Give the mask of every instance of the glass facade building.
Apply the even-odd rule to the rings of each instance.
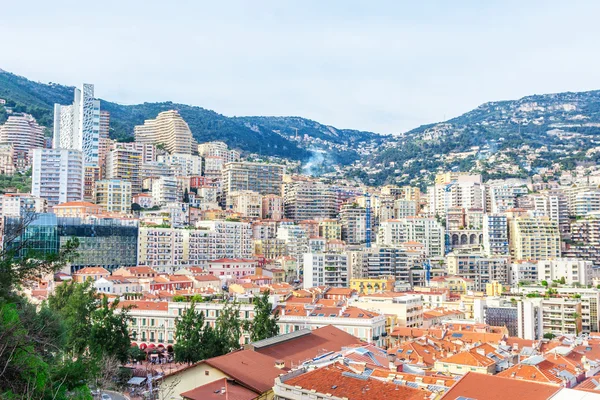
[[[43,254],[56,253],[70,238],[77,238],[79,242],[78,255],[71,264],[71,272],[89,266],[100,266],[112,271],[122,266],[132,266],[137,265],[137,254],[138,222],[134,220],[110,219],[87,219],[63,217],[57,217],[53,214],[40,214],[18,235],[22,219],[14,217],[5,217],[5,232],[4,239],[6,248],[16,248],[23,247],[17,255],[22,256],[28,249]]]

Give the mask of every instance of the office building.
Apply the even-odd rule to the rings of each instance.
[[[146,144],[161,145],[171,154],[196,154],[195,143],[188,125],[176,110],[170,110],[159,113],[156,119],[146,120],[143,125],[139,125],[134,128],[135,138],[136,142]]]
[[[120,213],[127,214],[131,212],[132,198],[132,187],[131,182],[114,179],[109,179],[105,180],[96,181],[95,192],[95,203],[100,206],[101,206],[104,211],[109,212]]]
[[[82,151],[84,164],[93,166],[98,165],[99,151],[100,109],[100,101],[94,98],[94,86],[91,84],[83,84],[81,88],[75,88],[74,101],[72,105],[66,106],[55,104],[54,109],[54,130],[53,147],[56,149],[69,149]]]
[[[83,198],[84,178],[83,157],[82,152],[77,150],[63,149],[33,149],[32,154],[32,194],[46,200],[49,207],[62,203],[73,201],[81,201]]]

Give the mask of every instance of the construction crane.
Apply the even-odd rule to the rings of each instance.
[[[369,193],[365,191],[364,195],[365,199],[366,211],[366,248],[371,248],[371,235],[372,231],[371,222],[371,198]]]
[[[430,286],[431,274],[431,265],[429,260],[426,260],[424,263],[425,270],[426,274],[426,284],[428,288]]]

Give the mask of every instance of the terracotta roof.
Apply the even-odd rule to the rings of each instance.
[[[362,379],[345,374],[354,372],[349,368],[339,364],[329,366],[317,369],[292,378],[284,382],[287,385],[294,387],[299,387],[307,391],[313,390],[319,394],[325,394],[329,397],[344,398],[355,400],[391,399],[400,400],[422,400],[427,398],[427,392],[405,386],[393,384],[370,378]]]
[[[73,275],[110,275],[109,271],[102,267],[85,267],[73,273]]]
[[[475,348],[468,351],[463,351],[445,358],[437,360],[442,363],[448,363],[460,365],[464,365],[476,367],[488,367],[496,363],[495,361],[485,355],[479,354]],[[485,354],[489,354],[486,351]]]
[[[162,301],[163,302],[151,301],[138,300],[136,301],[119,301],[119,308],[123,308],[131,305],[133,310],[145,310],[168,311],[168,302]]]
[[[240,350],[218,357],[205,360],[204,363],[217,369],[249,388],[258,393],[263,393],[269,391],[273,387],[274,381],[283,371],[275,367],[273,358],[251,350]]]
[[[241,258],[237,259],[227,258],[221,258],[223,259],[218,259],[209,261],[209,264],[214,263],[256,263],[256,260],[250,259],[243,259]]]
[[[462,396],[466,398],[481,400],[497,400],[516,399],[539,400],[547,400],[560,389],[554,386],[540,383],[517,380],[503,377],[471,372],[467,372],[452,388],[443,395],[442,400],[454,400]]]
[[[199,282],[215,281],[220,282],[220,279],[217,277],[211,274],[208,274],[204,275],[198,275],[193,277],[193,279]]]
[[[532,365],[520,363],[509,368],[497,374],[497,376],[527,381],[531,382],[544,383],[559,385],[564,381],[551,372],[555,365],[545,360],[536,365]]]
[[[299,337],[255,350],[255,351],[268,356],[275,360],[281,360],[285,362],[286,368],[291,368],[291,364],[297,365],[300,363],[318,356],[324,352],[335,351],[339,351],[344,347],[364,344],[361,340],[350,334],[342,330],[331,325],[329,325],[311,331],[310,334]]]
[[[201,386],[189,391],[181,393],[181,396],[186,399],[193,400],[251,400],[256,398],[259,393],[253,391],[225,378],[223,378]],[[224,393],[222,393],[222,389],[224,389]]]
[[[101,206],[89,202],[81,201],[75,201],[71,202],[67,202],[56,205],[52,208],[72,207],[86,207],[101,208]]]
[[[331,288],[325,292],[326,295],[340,295],[351,296],[354,292],[355,294],[356,290],[349,288]]]

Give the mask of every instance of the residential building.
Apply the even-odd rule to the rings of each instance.
[[[555,280],[560,280],[564,278],[566,284],[571,285],[577,285],[586,286],[592,284],[594,266],[591,261],[580,260],[576,259],[563,259],[547,260],[542,260],[538,262],[538,280],[544,280],[549,282]]]
[[[410,241],[420,242],[424,245],[426,253],[429,257],[439,257],[444,255],[445,251],[445,236],[443,226],[433,218],[411,217],[383,222],[380,226],[377,237],[377,241],[380,246],[397,246]]]
[[[223,142],[219,141],[212,141],[214,142],[209,142],[198,144],[198,154],[203,157],[218,157],[222,159],[224,163],[236,162],[240,161],[240,152],[235,150],[229,149],[227,144]]]
[[[283,166],[274,164],[243,162],[226,163],[222,171],[222,189],[224,198],[227,199],[230,193],[243,190],[248,190],[256,192],[262,195],[272,194],[281,195],[283,179]]]
[[[242,259],[224,258],[222,259],[212,260],[208,262],[207,272],[214,276],[218,277],[221,279],[226,280],[239,279],[243,277],[255,275],[258,264],[257,261],[250,259]]]
[[[388,292],[378,293],[363,295],[350,303],[354,306],[367,310],[375,311],[381,314],[388,315],[397,315],[397,326],[406,327],[421,327],[423,323],[423,304],[421,296],[417,294],[409,294]]]
[[[350,288],[356,291],[360,295],[365,295],[382,292],[387,292],[394,291],[395,285],[395,276],[383,276],[378,278],[368,278],[358,277],[350,279]]]
[[[131,212],[132,200],[132,183],[124,180],[110,179],[105,180],[96,181],[95,190],[96,204],[102,207],[103,211],[127,214]]]
[[[342,226],[337,220],[333,219],[326,219],[319,221],[319,227],[318,236],[328,240],[341,240],[342,234]]]
[[[247,190],[240,191],[236,191],[230,192],[227,198],[227,209],[235,212],[245,217],[260,219],[262,216],[262,206],[263,202],[262,197],[259,193]]]
[[[66,106],[55,104],[54,109],[54,132],[53,145],[54,149],[62,149],[77,150],[83,153],[83,161],[85,165],[95,166],[98,165],[98,151],[100,123],[100,101],[94,98],[94,85],[84,83],[81,88],[75,88],[74,101],[72,105]]]
[[[518,285],[521,283],[534,283],[539,280],[538,275],[538,263],[534,261],[526,261],[520,260],[518,261],[513,261],[509,267],[510,271],[509,278],[509,284],[512,286]]]
[[[34,149],[32,152],[32,194],[46,200],[49,207],[62,203],[73,201],[81,201],[83,198],[84,174],[83,163],[83,156],[81,151],[65,149]]]
[[[348,244],[361,244],[366,242],[367,230],[367,217],[365,208],[360,207],[355,203],[350,204],[343,204],[339,213],[339,219],[341,227],[341,233],[342,239]]]
[[[161,155],[157,157],[158,162],[170,165],[176,176],[197,176],[202,174],[202,158],[196,155],[188,154],[171,154],[169,155]]]
[[[313,181],[298,181],[284,185],[284,197],[285,217],[295,221],[310,220],[320,218],[331,218],[335,217],[337,211],[336,198],[335,192],[331,186],[321,182]]]
[[[305,289],[318,286],[341,287],[348,287],[349,282],[348,263],[347,254],[341,253],[304,253],[304,276],[303,284]]]
[[[160,145],[164,146],[164,149],[171,154],[192,154],[196,152],[194,139],[188,125],[176,110],[161,111],[155,119],[146,120],[143,125],[139,125],[134,128],[136,142],[147,144]]]
[[[73,281],[75,282],[82,283],[88,280],[97,281],[100,279],[105,278],[110,276],[110,272],[104,268],[100,267],[85,267],[73,273]]]
[[[502,214],[486,214],[483,219],[483,249],[486,255],[491,256],[504,256],[509,254],[508,223],[506,215]]]
[[[268,219],[276,221],[281,221],[284,217],[284,212],[283,197],[278,195],[272,194],[267,194],[262,197],[262,219]]]
[[[504,285],[508,285],[509,273],[509,261],[508,257],[486,257],[476,253],[451,253],[446,256],[448,274],[454,276],[459,276],[465,278],[474,282],[474,289],[480,291],[486,291],[486,284],[496,281]]]
[[[555,298],[551,297],[547,299],[543,299],[541,304],[543,333],[551,333],[555,335],[568,334],[572,334],[576,335],[582,332],[582,325],[581,306],[582,304],[581,299],[563,298]]]
[[[31,115],[26,114],[21,116],[15,115],[10,115],[4,124],[0,126],[0,145],[12,145],[14,150],[14,155],[15,159],[21,159],[25,160],[26,166],[30,166],[30,150],[35,149],[40,149],[45,147],[44,134],[43,127],[37,124],[36,120]]]
[[[155,205],[164,205],[168,203],[176,202],[181,199],[178,197],[178,193],[177,178],[170,176],[161,176],[152,180],[152,195],[153,201]]]
[[[17,158],[15,154],[14,148],[12,144],[0,144],[0,174],[11,176],[16,172],[16,162]]]
[[[84,201],[88,201],[91,202],[95,201],[95,185],[96,181],[100,180],[102,176],[102,170],[100,166],[86,165],[84,168],[84,193],[83,197]]]
[[[0,196],[0,208],[2,216],[22,217],[28,214],[39,213],[47,213],[47,204],[46,200],[27,193],[7,193]]]
[[[394,218],[399,219],[417,215],[418,211],[418,207],[417,202],[413,200],[398,199],[394,201],[394,215],[390,219]],[[383,221],[388,220],[386,219],[380,219]]]
[[[139,150],[122,147],[120,144],[116,144],[114,148],[107,153],[105,163],[106,172],[105,175],[106,179],[115,180],[121,180],[130,182],[132,195],[138,194],[142,192],[142,180],[140,174],[140,170],[142,163],[142,154]]]
[[[72,202],[62,203],[53,207],[53,213],[58,217],[82,218],[83,219],[89,216],[97,216],[101,215],[103,211],[101,206],[91,203],[82,201],[80,202]]]
[[[526,215],[517,215],[509,218],[509,247],[511,256],[517,260],[541,260],[559,258],[561,255],[561,242],[558,224],[547,217],[534,217]]]

